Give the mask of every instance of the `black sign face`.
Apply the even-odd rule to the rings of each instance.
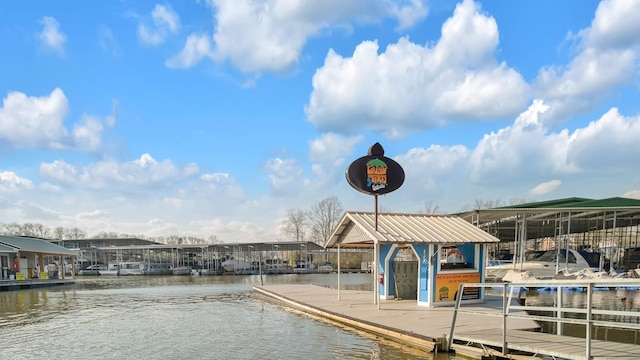
[[[380,144],[376,143],[368,150],[368,155],[360,158],[351,163],[346,172],[346,178],[349,184],[355,189],[366,194],[373,195],[377,195],[386,194],[398,189],[403,184],[405,177],[404,170],[397,162],[384,156],[384,150]]]

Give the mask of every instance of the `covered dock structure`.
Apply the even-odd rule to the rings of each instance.
[[[222,265],[227,259],[252,264],[249,268],[236,269],[231,272],[239,274],[252,273],[259,270],[260,264],[264,265],[261,270],[267,272],[274,270],[275,264],[291,263],[291,271],[298,264],[307,264],[324,259],[325,249],[314,242],[292,241],[199,244],[165,244],[146,239],[134,238],[92,238],[86,239],[62,240],[54,242],[71,250],[78,256],[78,269],[95,264],[137,263],[142,266],[154,264],[168,264],[175,268],[180,267],[190,267],[202,274],[220,274],[226,272]],[[301,268],[301,272],[311,271],[311,268]]]
[[[521,261],[528,251],[557,249],[564,248],[579,250],[600,252],[605,255],[601,264],[602,269],[616,269],[623,270],[634,269],[640,265],[640,247],[638,236],[640,220],[640,200],[621,197],[598,199],[573,197],[545,201],[525,203],[487,209],[479,209],[458,214],[463,219],[501,240],[490,248],[490,255],[497,259],[506,254],[514,258],[515,262]]]
[[[459,283],[476,283],[483,282],[485,269],[486,249],[487,244],[499,243],[499,239],[455,215],[435,215],[363,212],[352,212],[346,211],[326,244],[324,248],[337,248],[340,255],[340,249],[359,248],[373,249],[374,265],[374,303],[380,304],[380,299],[393,299],[416,300],[418,305],[431,307],[442,305],[453,305],[457,295],[456,290]],[[464,302],[482,302],[484,294],[480,289],[471,290],[461,295]]]
[[[65,279],[66,275],[64,270],[65,264],[73,266],[75,256],[75,252],[42,239],[29,237],[0,235],[0,280],[8,287],[10,283],[23,282],[31,283],[31,279],[38,279],[39,282],[57,279]],[[72,274],[69,278],[73,278]]]

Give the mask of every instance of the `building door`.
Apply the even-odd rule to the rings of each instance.
[[[8,278],[9,263],[8,256],[6,255],[0,255],[0,278]]]
[[[400,299],[405,300],[417,300],[418,276],[418,260],[404,261],[399,261],[397,260],[393,262],[395,289],[396,296]]]

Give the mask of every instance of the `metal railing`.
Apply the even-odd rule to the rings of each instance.
[[[585,359],[591,359],[592,341],[592,326],[640,330],[640,324],[620,321],[620,319],[636,318],[636,322],[640,321],[640,312],[633,311],[610,310],[593,308],[593,297],[594,289],[607,289],[618,288],[637,289],[640,293],[640,280],[614,280],[609,279],[605,280],[541,280],[504,283],[460,283],[457,294],[463,294],[464,288],[501,288],[502,302],[502,312],[462,309],[461,295],[457,297],[448,342],[448,349],[452,348],[455,332],[456,321],[459,313],[502,317],[502,354],[506,356],[508,352],[507,339],[507,325],[508,319],[528,319],[537,321],[556,322],[557,335],[562,335],[563,324],[577,324],[585,326]],[[528,289],[546,289],[544,288],[555,290],[557,298],[551,306],[530,306],[514,305],[514,296],[515,290]],[[583,307],[564,306],[562,299],[563,290],[580,288],[586,290],[586,300]],[[527,312],[548,312],[556,316],[532,315]],[[524,310],[513,314],[513,310]],[[520,290],[516,295],[520,297]],[[482,292],[486,297],[486,291]]]

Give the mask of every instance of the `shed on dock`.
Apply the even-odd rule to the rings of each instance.
[[[374,301],[394,299],[415,299],[419,305],[426,306],[453,305],[457,295],[458,283],[484,282],[486,255],[486,245],[499,242],[500,240],[457,216],[413,214],[360,212],[345,212],[324,248],[374,248],[374,274],[376,294]],[[484,295],[482,290],[477,288],[461,294],[464,302],[477,302],[483,300]]]
[[[46,279],[50,277],[49,273],[45,268],[45,257],[57,258],[58,265],[52,264],[59,268],[52,270],[62,278],[66,275],[63,270],[64,258],[69,258],[68,264],[72,267],[74,262],[75,252],[42,239],[18,236],[8,236],[0,235],[0,279],[23,280],[34,278]],[[69,273],[73,274],[72,268],[68,270]]]

